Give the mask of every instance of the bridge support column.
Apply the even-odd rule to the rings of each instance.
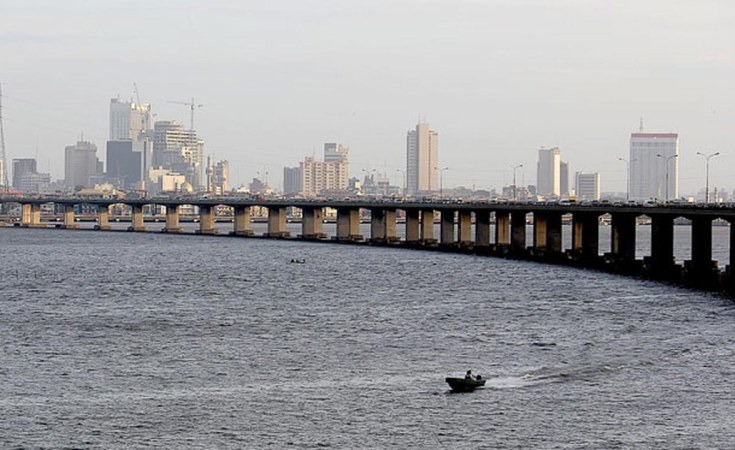
[[[599,217],[597,214],[581,213],[573,214],[572,241],[572,248],[574,253],[581,256],[584,260],[593,260],[599,258]]]
[[[458,213],[458,227],[457,240],[460,246],[471,246],[473,243],[471,230],[472,224],[472,212],[469,210],[460,210]]]
[[[21,204],[21,226],[35,228],[42,227],[41,223],[40,206],[39,204]]]
[[[496,211],[495,214],[495,226],[496,224],[495,233],[495,244],[503,246],[509,246],[511,242],[510,227],[510,213],[503,211],[504,212]]]
[[[371,212],[371,242],[380,243],[388,243],[397,241],[396,230],[396,214],[394,210],[374,209]]]
[[[651,220],[651,257],[643,259],[648,263],[649,269],[654,276],[667,278],[672,275],[675,267],[673,247],[673,217],[666,215],[652,215]]]
[[[410,209],[405,211],[406,239],[406,243],[416,243],[420,241],[420,218],[421,214],[418,210]]]
[[[689,280],[702,287],[714,287],[718,285],[719,270],[717,262],[712,260],[712,217],[701,217],[697,216],[692,218],[691,235],[691,260],[685,262],[685,266]]]
[[[63,222],[63,227],[67,229],[75,229],[79,228],[79,224],[75,223],[75,216],[74,205],[64,205]]]
[[[205,206],[199,206],[199,222],[200,226],[196,233],[199,234],[205,234],[210,235],[217,234],[217,230],[215,226],[215,210],[216,206],[207,205]]]
[[[454,228],[455,210],[440,210],[440,243],[443,245],[454,245]]]
[[[475,247],[490,247],[490,212],[482,210],[484,211],[475,211]]]
[[[619,261],[635,261],[636,232],[636,216],[632,214],[618,213],[613,213],[611,219],[611,256]]]
[[[323,208],[302,208],[302,233],[301,238],[306,239],[322,239],[328,237],[323,231]]]
[[[265,236],[277,238],[285,237],[289,236],[289,232],[287,231],[286,218],[287,220],[286,208],[280,207],[268,207],[268,230]]]
[[[234,222],[232,235],[243,236],[251,236],[254,234],[251,223],[251,206],[235,206],[233,211],[234,217]]]
[[[434,210],[421,210],[421,241],[426,244],[432,244],[436,242],[434,238]]]
[[[178,205],[164,205],[166,209],[166,223],[165,227],[161,231],[164,233],[177,233],[181,232],[180,222],[179,207]]]
[[[141,232],[147,231],[144,224],[143,205],[132,205],[131,207],[132,211],[131,216],[131,225],[128,229],[128,231]]]
[[[362,240],[363,236],[359,232],[360,219],[359,214],[359,208],[337,208],[337,234],[336,239],[339,241],[351,241]]]
[[[94,228],[97,230],[110,230],[111,228],[109,224],[109,205],[98,205],[98,214],[97,223]]]
[[[511,212],[511,250],[514,252],[521,252],[525,251],[526,241],[526,212],[518,211]]]
[[[534,246],[535,251],[542,250],[538,253],[561,253],[561,214],[544,212],[545,213],[534,213]]]

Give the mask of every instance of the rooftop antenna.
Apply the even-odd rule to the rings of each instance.
[[[643,117],[640,118],[639,128],[639,132],[641,132],[641,134],[644,130],[643,121]]]
[[[189,106],[190,110],[190,130],[193,131],[194,129],[194,113],[195,109],[205,106],[202,104],[196,104],[194,97],[191,97],[191,102],[169,101],[167,102],[170,103],[179,104]]]
[[[7,169],[7,165],[5,145],[3,125],[2,117],[2,86],[0,83],[0,162],[2,165],[2,173],[0,173],[0,183],[4,188],[7,192],[9,188],[8,184]]]

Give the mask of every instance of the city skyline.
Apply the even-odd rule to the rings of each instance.
[[[710,172],[710,186],[732,190],[734,184],[726,168],[735,167],[735,144],[728,130],[735,121],[735,94],[729,86],[735,72],[735,37],[729,25],[735,15],[735,6],[723,2],[671,5],[659,0],[640,5],[609,5],[603,2],[465,2],[430,1],[417,10],[409,1],[355,5],[318,1],[308,6],[286,1],[274,7],[263,1],[242,5],[222,0],[211,7],[192,3],[171,9],[163,1],[89,4],[84,2],[8,1],[0,9],[8,24],[0,41],[7,160],[38,155],[39,170],[59,179],[62,150],[82,136],[102,149],[109,133],[108,102],[110,97],[135,98],[134,82],[143,102],[150,103],[157,120],[174,120],[188,127],[190,108],[173,102],[194,98],[204,106],[196,111],[196,133],[207,142],[206,157],[230,161],[233,184],[243,183],[268,170],[272,185],[281,185],[282,168],[318,150],[322,142],[341,142],[351,149],[351,176],[358,176],[363,169],[385,171],[398,186],[405,159],[405,131],[420,118],[442,132],[441,166],[451,168],[443,174],[445,187],[499,188],[512,183],[512,166],[524,164],[517,172],[519,184],[533,184],[538,147],[562,147],[570,172],[601,172],[603,191],[626,191],[626,165],[617,159],[628,157],[629,137],[643,116],[647,132],[677,132],[680,136],[680,186],[683,194],[694,194],[704,188],[705,161],[695,153],[722,152]],[[66,21],[76,25],[66,30],[50,25]],[[113,29],[98,26],[102,23],[125,23]],[[566,23],[563,33],[556,24]]]

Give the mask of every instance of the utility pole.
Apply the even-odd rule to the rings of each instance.
[[[2,173],[0,173],[0,185],[2,185],[5,191],[9,191],[8,180],[8,174],[7,164],[5,144],[4,135],[2,109],[2,86],[0,83],[0,162],[2,165]]]
[[[704,157],[706,161],[706,180],[705,199],[705,203],[709,205],[709,162],[711,158],[720,155],[720,152],[717,152],[709,154],[705,154],[701,152],[697,152],[696,154]]]
[[[517,195],[516,174],[516,170],[523,167],[523,163],[515,166],[511,165],[511,167],[513,171],[513,200],[516,201],[517,199]]]

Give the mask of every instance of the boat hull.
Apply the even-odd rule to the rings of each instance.
[[[457,378],[447,377],[446,380],[452,390],[456,392],[469,392],[481,387],[485,385],[485,380],[478,380],[474,379],[468,380],[464,378]]]

